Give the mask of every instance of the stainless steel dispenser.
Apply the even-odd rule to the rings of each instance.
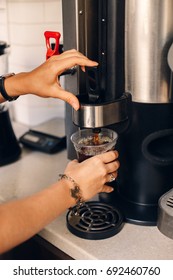
[[[169,49],[173,41],[173,19],[172,15],[173,9],[173,0],[143,0],[145,1],[137,0],[127,0],[126,3],[125,28],[125,90],[132,92],[133,102],[150,103],[169,103],[172,98],[171,71],[169,67],[167,58]]]
[[[66,88],[80,96],[81,100],[81,110],[73,114],[74,125],[71,120],[72,113],[71,108],[67,105],[66,124],[67,139],[77,129],[76,125],[83,127],[95,127],[108,126],[117,131],[119,135],[117,147],[119,153],[120,167],[114,193],[101,195],[99,200],[118,206],[126,217],[126,221],[137,224],[156,225],[159,197],[172,187],[173,179],[173,153],[172,148],[173,140],[173,105],[172,71],[168,62],[168,57],[173,39],[173,0],[97,0],[93,1],[83,0],[70,1],[64,0],[63,5],[64,31],[64,49],[76,48],[90,58],[99,61],[99,80],[101,95],[101,102],[85,102],[86,93],[85,76],[80,70],[73,76],[66,77]],[[75,156],[70,140],[67,144],[69,159]]]

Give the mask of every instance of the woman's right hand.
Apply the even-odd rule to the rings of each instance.
[[[77,98],[73,93],[69,92],[62,88],[59,81],[58,76],[68,69],[79,65],[84,72],[85,70],[85,66],[97,66],[98,63],[89,59],[81,53],[76,50],[72,49],[64,52],[59,55],[52,56],[41,65],[29,72],[21,73],[15,75],[5,80],[5,86],[7,93],[11,96],[16,96],[28,94],[33,94],[44,98],[49,97],[58,98],[67,102],[76,110],[78,110],[80,106],[79,102]],[[0,101],[3,100],[3,99],[0,95]]]
[[[111,174],[116,178],[117,176],[117,171],[120,165],[118,160],[118,152],[116,151],[111,151],[95,156],[94,156],[80,163],[76,160],[71,161],[67,166],[64,172],[64,173],[72,178],[79,186],[82,193],[82,196],[84,200],[88,200],[97,194],[101,192],[106,192],[108,193],[113,191],[113,188],[107,185],[106,186],[106,182],[109,182]]]

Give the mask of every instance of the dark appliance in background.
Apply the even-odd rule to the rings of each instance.
[[[12,126],[8,108],[6,106],[0,105],[0,167],[7,164],[11,163],[17,160],[19,157],[21,153],[21,149],[14,132]]]
[[[16,161],[19,157],[21,153],[21,149],[18,142],[12,127],[9,111],[8,106],[4,103],[5,104],[0,104],[0,166],[2,166],[13,162]],[[3,75],[8,73],[8,59],[9,45],[4,41],[0,41],[0,75]]]
[[[76,157],[70,138],[71,134],[79,128],[109,127],[119,133],[118,143],[116,147],[119,152],[120,167],[114,193],[100,195],[100,201],[112,204],[119,207],[124,214],[127,222],[145,225],[155,225],[157,220],[158,199],[173,186],[173,103],[172,72],[168,65],[167,56],[173,40],[173,0],[83,0],[63,0],[63,24],[64,50],[75,48],[90,58],[99,62],[98,72],[99,82],[99,98],[93,101],[92,96],[86,87],[86,74],[79,69],[74,75],[65,77],[67,90],[77,94],[81,102],[81,108],[78,112],[72,112],[71,106],[66,105],[66,130],[68,155],[69,159]],[[73,113],[73,122],[71,117]]]

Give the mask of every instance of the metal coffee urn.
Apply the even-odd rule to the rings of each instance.
[[[158,199],[173,186],[173,103],[172,72],[168,62],[168,54],[173,41],[173,0],[83,0],[63,0],[63,22],[64,50],[76,48],[91,59],[99,61],[98,74],[99,88],[97,94],[92,98],[93,93],[86,86],[86,74],[79,69],[74,75],[65,77],[66,81],[66,89],[78,95],[81,105],[80,111],[74,112],[72,122],[72,109],[67,104],[66,111],[66,127],[68,158],[75,158],[75,153],[69,136],[80,127],[109,127],[118,132],[119,136],[118,142],[116,147],[119,152],[120,167],[117,180],[114,184],[115,190],[112,194],[100,194],[100,201],[112,204],[118,207],[124,214],[127,222],[144,225],[155,225],[157,220]]]

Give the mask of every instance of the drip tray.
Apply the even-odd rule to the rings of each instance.
[[[92,201],[84,204],[77,210],[76,206],[69,210],[66,216],[67,227],[71,233],[77,236],[85,239],[96,240],[108,238],[113,236],[117,234],[122,228],[124,224],[124,218],[120,211],[114,207],[110,205],[96,201]],[[80,215],[74,215],[78,213]]]
[[[164,195],[163,194],[159,200],[158,215],[158,217],[157,226],[161,233],[170,238],[173,239],[173,189],[172,189],[166,193]]]

